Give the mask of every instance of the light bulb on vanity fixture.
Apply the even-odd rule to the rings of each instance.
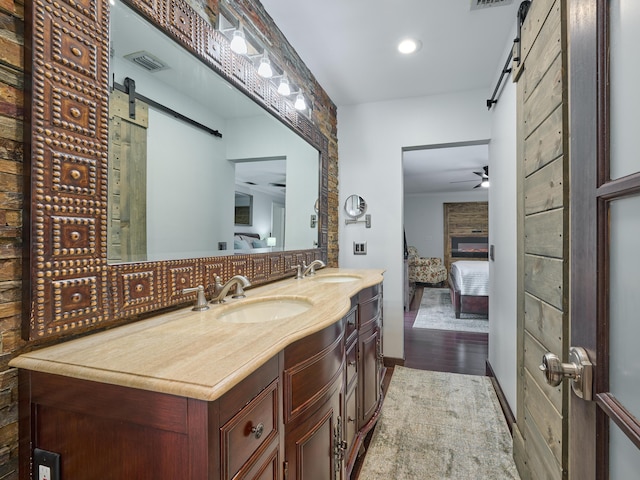
[[[270,61],[265,50],[261,59],[260,58],[260,63],[258,69],[258,75],[264,78],[270,78],[273,76],[273,72]]]
[[[240,27],[234,31],[232,39],[230,45],[231,50],[236,53],[242,55],[246,55],[248,50],[247,45],[242,27]]]
[[[307,108],[305,100],[303,95],[299,92],[296,97],[294,105],[295,109],[301,111],[306,109]]]
[[[281,78],[279,85],[277,90],[279,94],[285,96],[289,96],[291,93],[290,85],[287,77],[285,73]]]

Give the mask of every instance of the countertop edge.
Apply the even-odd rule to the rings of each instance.
[[[185,380],[166,379],[142,374],[135,374],[70,363],[53,359],[51,353],[56,351],[57,347],[75,342],[88,341],[93,335],[32,351],[16,357],[9,362],[9,366],[21,369],[132,388],[208,401],[216,400],[226,393],[274,356],[296,341],[317,332],[343,318],[350,308],[350,299],[362,290],[382,283],[384,270],[380,269],[328,269],[319,270],[317,276],[341,274],[362,276],[361,280],[345,283],[323,284],[321,288],[331,290],[332,295],[342,295],[340,308],[332,308],[327,317],[303,328],[292,331],[242,363],[237,368],[228,370],[215,385]],[[252,289],[252,294],[255,298],[283,293],[283,288],[289,294],[299,294],[292,287],[296,287],[308,296],[313,296],[312,279],[305,279],[292,282],[292,278]],[[120,329],[134,329],[139,322],[134,322],[116,328],[107,332]],[[194,316],[186,308],[183,316]],[[165,315],[160,315],[143,321],[160,319]],[[323,305],[313,307],[326,309]],[[96,332],[96,336],[106,332]]]

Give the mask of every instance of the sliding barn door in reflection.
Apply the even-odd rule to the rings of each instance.
[[[147,146],[148,106],[139,100],[135,100],[135,118],[129,118],[129,97],[120,91],[112,91],[110,98],[109,132],[108,237],[108,263],[115,263],[147,260],[147,227],[146,223],[147,181]]]

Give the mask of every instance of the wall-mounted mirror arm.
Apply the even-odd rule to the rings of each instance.
[[[348,225],[362,223],[364,223],[366,228],[371,228],[371,216],[370,214],[366,214],[364,220],[352,219],[345,219],[345,224]]]

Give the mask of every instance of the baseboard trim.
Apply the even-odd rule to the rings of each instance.
[[[486,375],[490,378],[495,390],[502,410],[510,432],[513,437],[513,427],[516,423],[516,419],[508,403],[505,395],[496,377],[492,367],[489,361],[487,359],[486,364]]]
[[[390,357],[385,356],[383,362],[384,366],[386,367],[390,367],[392,368],[396,366],[404,366],[405,362],[405,360],[400,358],[396,358]]]

